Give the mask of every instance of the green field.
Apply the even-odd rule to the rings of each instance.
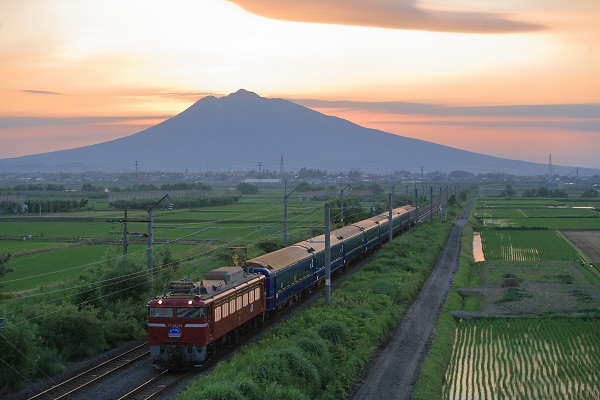
[[[15,257],[9,260],[9,266],[15,270],[3,278],[4,292],[17,292],[45,286],[50,286],[65,281],[76,279],[90,268],[101,265],[108,259],[121,257],[122,247],[110,245],[81,246],[60,248],[50,251]],[[195,246],[169,245],[171,250],[182,257],[189,258],[196,247],[196,252],[203,251]],[[146,257],[147,245],[137,244],[129,246],[128,253],[132,256]]]
[[[484,319],[460,322],[456,331],[456,341],[446,377],[446,384],[442,398],[447,400],[464,399],[600,399],[600,382],[597,377],[600,366],[600,320],[564,319]]]
[[[55,284],[78,278],[89,267],[103,263],[107,259],[121,256],[122,251],[123,223],[118,221],[125,217],[122,211],[109,210],[99,206],[104,200],[95,202],[93,210],[62,214],[31,214],[15,220],[12,215],[0,220],[0,253],[12,253],[9,265],[14,271],[3,277],[4,292],[17,292]],[[283,240],[283,204],[282,191],[269,191],[263,194],[242,197],[239,203],[223,206],[192,209],[178,209],[168,210],[164,207],[157,207],[154,212],[154,243],[158,247],[167,242],[174,258],[184,263],[188,260],[194,260],[215,247],[225,249],[267,239]],[[288,207],[288,241],[293,242],[319,234],[323,224],[323,204],[315,201],[301,201],[295,196],[290,196]],[[148,213],[144,210],[129,210],[127,232],[135,235],[129,237],[129,254],[140,253],[140,257],[146,257],[147,237],[140,236],[148,232]]]
[[[490,228],[502,227],[525,228],[538,227],[552,229],[600,229],[600,202],[577,199],[571,200],[534,199],[528,200],[524,199],[506,200],[490,198],[486,198],[478,200],[474,214],[475,219],[484,226]]]
[[[36,241],[26,240],[24,241],[4,241],[0,242],[0,254],[9,253],[13,255],[17,255],[18,253],[40,251],[38,250],[52,248],[65,245],[67,243],[61,242],[50,242],[42,241],[38,242]]]
[[[484,255],[486,260],[501,260],[524,261],[549,260],[569,260],[578,259],[577,254],[575,249],[556,232],[544,230],[539,231],[533,230],[490,230],[481,232],[482,243]]]

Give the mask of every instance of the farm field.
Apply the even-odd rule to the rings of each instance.
[[[600,371],[600,273],[581,258],[592,259],[595,250],[600,250],[600,214],[593,209],[573,207],[600,207],[599,202],[543,199],[502,199],[480,198],[476,205],[474,229],[479,228],[485,260],[472,265],[473,286],[457,289],[466,304],[474,305],[470,310],[454,314],[461,319],[456,323],[454,344],[442,391],[444,399],[600,399]],[[518,227],[539,229],[509,229]]]
[[[89,246],[61,247],[48,252],[42,252],[10,258],[9,265],[15,270],[3,278],[3,292],[11,293],[34,289],[43,286],[49,286],[65,281],[76,279],[87,269],[101,264],[107,258],[119,258],[121,249],[115,246],[95,245]],[[144,257],[148,245],[136,244],[138,245],[130,245],[128,250],[131,255],[139,254]],[[174,253],[188,252],[195,246],[169,245]]]
[[[600,231],[564,231],[563,234],[580,249],[589,260],[595,265],[600,264]]]
[[[446,377],[448,384],[444,390],[442,398],[448,400],[489,399],[600,399],[600,381],[597,376],[600,368],[600,320],[592,319],[561,318],[540,320],[526,318],[522,319],[478,319],[460,323],[456,333],[455,345]]]
[[[600,312],[600,289],[591,282],[583,267],[571,261],[549,261],[527,262],[495,261],[485,261],[480,272],[482,286],[472,290],[482,301],[481,313],[488,316],[545,315],[568,315],[587,312],[595,310]],[[505,285],[505,279],[515,279],[519,285],[510,287]]]
[[[13,254],[8,265],[15,270],[3,278],[4,291],[13,293],[51,285],[78,278],[88,268],[122,254],[123,223],[119,222],[124,216],[123,211],[107,210],[95,206],[93,210],[69,213],[17,216],[8,216],[0,219],[0,252]],[[154,241],[156,249],[167,242],[174,259],[186,261],[197,257],[217,243],[222,243],[223,248],[249,242],[271,239],[283,240],[283,204],[280,191],[266,194],[244,196],[238,204],[192,209],[176,209],[157,208],[154,213]],[[290,241],[296,241],[308,236],[319,234],[323,224],[323,208],[312,201],[301,201],[292,195],[289,199],[288,212],[288,233]],[[145,235],[148,229],[147,210],[128,210],[129,254],[140,253],[140,257],[145,257],[147,242]]]
[[[63,242],[53,242],[39,241],[41,242],[27,240],[25,241],[4,241],[0,242],[0,254],[5,253],[10,253],[14,256],[26,252],[31,253],[53,248],[60,246],[63,246],[67,243]]]
[[[578,259],[576,250],[555,231],[545,230],[489,230],[481,232],[482,244],[485,260],[494,260],[529,261],[536,260],[571,260]]]
[[[475,219],[484,226],[492,228],[499,227],[527,228],[536,227],[552,229],[600,229],[600,200],[564,199],[557,200],[547,199],[516,199],[512,200],[489,198],[483,198],[478,201],[474,214]]]

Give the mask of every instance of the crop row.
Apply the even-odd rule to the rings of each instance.
[[[557,232],[544,230],[538,231],[504,230],[502,231],[485,231],[481,232],[483,252],[486,260],[534,261],[539,260],[572,260],[576,255],[575,249],[560,236]]]
[[[443,399],[495,399],[500,398],[523,399],[541,398],[546,399],[588,399],[600,397],[600,383],[597,378],[597,373],[600,369],[600,320],[563,319],[484,319],[461,322],[457,328],[452,358],[446,374],[446,384],[443,391]]]

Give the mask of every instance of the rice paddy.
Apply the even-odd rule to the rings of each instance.
[[[446,400],[493,399],[600,399],[600,320],[562,318],[541,320],[528,319],[483,319],[460,322],[456,331],[455,345],[446,377],[447,384],[441,397]]]

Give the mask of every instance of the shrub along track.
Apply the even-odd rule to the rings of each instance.
[[[454,274],[458,268],[458,259],[460,254],[462,229],[466,222],[468,214],[473,204],[473,199],[461,213],[451,230],[449,237],[429,277],[424,284],[389,341],[384,347],[379,349],[376,357],[363,377],[361,382],[357,382],[356,387],[349,397],[355,400],[388,399],[409,399],[414,389],[414,385],[420,372],[420,366],[428,351],[445,300]]]

